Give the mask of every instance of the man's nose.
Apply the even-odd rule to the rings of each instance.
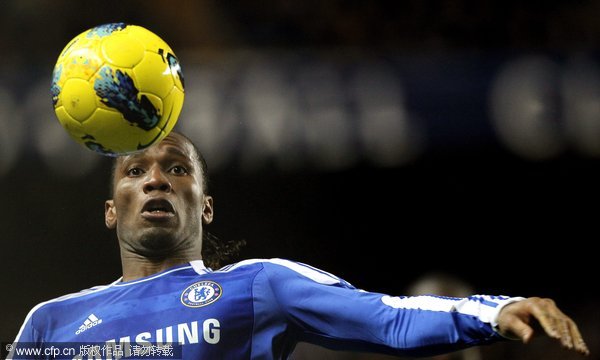
[[[172,190],[172,186],[168,178],[159,167],[153,167],[147,174],[147,178],[143,185],[143,189],[144,193],[148,193],[156,190],[165,192],[169,192]]]

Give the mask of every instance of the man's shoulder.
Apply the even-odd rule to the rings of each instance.
[[[306,278],[319,283],[331,285],[333,284],[346,283],[342,279],[328,272],[304,263],[287,259],[279,258],[270,258],[268,259],[250,259],[241,261],[224,267],[214,272],[219,273],[227,273],[239,271],[256,271],[266,269],[269,277],[283,277],[290,276]]]
[[[86,301],[91,296],[99,294],[105,291],[110,288],[112,284],[107,285],[103,285],[95,286],[76,292],[67,294],[42,302],[38,304],[33,308],[31,312],[51,311],[53,309],[59,307],[66,307],[70,306],[74,303],[81,301]]]
[[[213,272],[218,273],[240,271],[245,271],[255,269],[261,269],[265,267],[280,266],[288,267],[292,267],[299,263],[291,260],[279,258],[256,258],[252,259],[248,259],[242,260],[238,262],[227,265]]]

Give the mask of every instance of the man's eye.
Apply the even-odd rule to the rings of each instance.
[[[171,172],[174,174],[179,175],[187,174],[188,173],[187,169],[182,166],[175,166],[171,168]]]
[[[138,176],[143,174],[143,170],[139,168],[135,167],[128,170],[127,171],[127,176]]]

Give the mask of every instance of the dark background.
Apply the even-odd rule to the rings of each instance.
[[[327,64],[344,81],[358,63],[386,62],[403,85],[402,100],[425,138],[419,150],[407,160],[383,167],[364,154],[364,147],[353,137],[350,148],[356,155],[342,166],[318,167],[319,151],[300,152],[300,163],[290,167],[281,166],[275,154],[255,155],[255,161],[246,162],[249,129],[243,130],[229,148],[230,156],[213,168],[210,187],[215,200],[215,222],[207,229],[222,239],[245,239],[248,244],[235,259],[282,257],[304,262],[336,274],[360,288],[400,295],[415,278],[434,270],[462,277],[480,293],[552,297],[579,321],[587,320],[582,309],[593,308],[600,299],[595,279],[600,172],[600,152],[582,151],[575,137],[567,137],[562,87],[543,88],[554,95],[540,106],[551,109],[550,122],[562,139],[558,149],[532,154],[514,147],[500,135],[492,119],[490,100],[495,79],[508,62],[532,56],[545,58],[561,69],[569,68],[571,59],[586,56],[595,67],[600,36],[598,1],[531,2],[461,1],[327,1],[270,1],[261,2],[183,1],[72,2],[68,1],[3,1],[0,38],[3,50],[0,87],[12,99],[0,114],[0,129],[11,136],[0,137],[0,171],[0,237],[1,251],[0,341],[12,341],[29,309],[41,301],[114,280],[121,275],[118,248],[114,234],[103,227],[103,201],[108,198],[110,160],[93,154],[93,168],[75,176],[83,163],[67,162],[67,170],[53,171],[37,144],[35,114],[44,113],[53,126],[61,128],[53,117],[48,91],[47,108],[32,112],[37,84],[48,84],[57,53],[73,37],[88,28],[105,22],[122,21],[142,25],[161,35],[179,55],[184,70],[201,68],[210,56],[209,67],[221,59],[244,59],[245,52],[270,59],[293,58],[283,72],[295,85],[294,70],[306,63]],[[352,124],[354,103],[346,97],[343,103]],[[194,118],[185,105],[179,126]],[[597,323],[585,327],[590,335],[598,330]],[[597,79],[590,75],[590,87],[598,86]],[[246,66],[235,67],[243,77]],[[241,111],[239,123],[248,126]],[[286,156],[299,153],[293,147]]]

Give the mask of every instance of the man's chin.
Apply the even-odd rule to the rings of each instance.
[[[145,256],[152,257],[158,257],[167,256],[173,252],[178,246],[177,239],[173,235],[172,231],[168,231],[167,229],[156,229],[156,228],[151,231],[146,233],[140,238],[138,243],[141,248],[140,250]]]

